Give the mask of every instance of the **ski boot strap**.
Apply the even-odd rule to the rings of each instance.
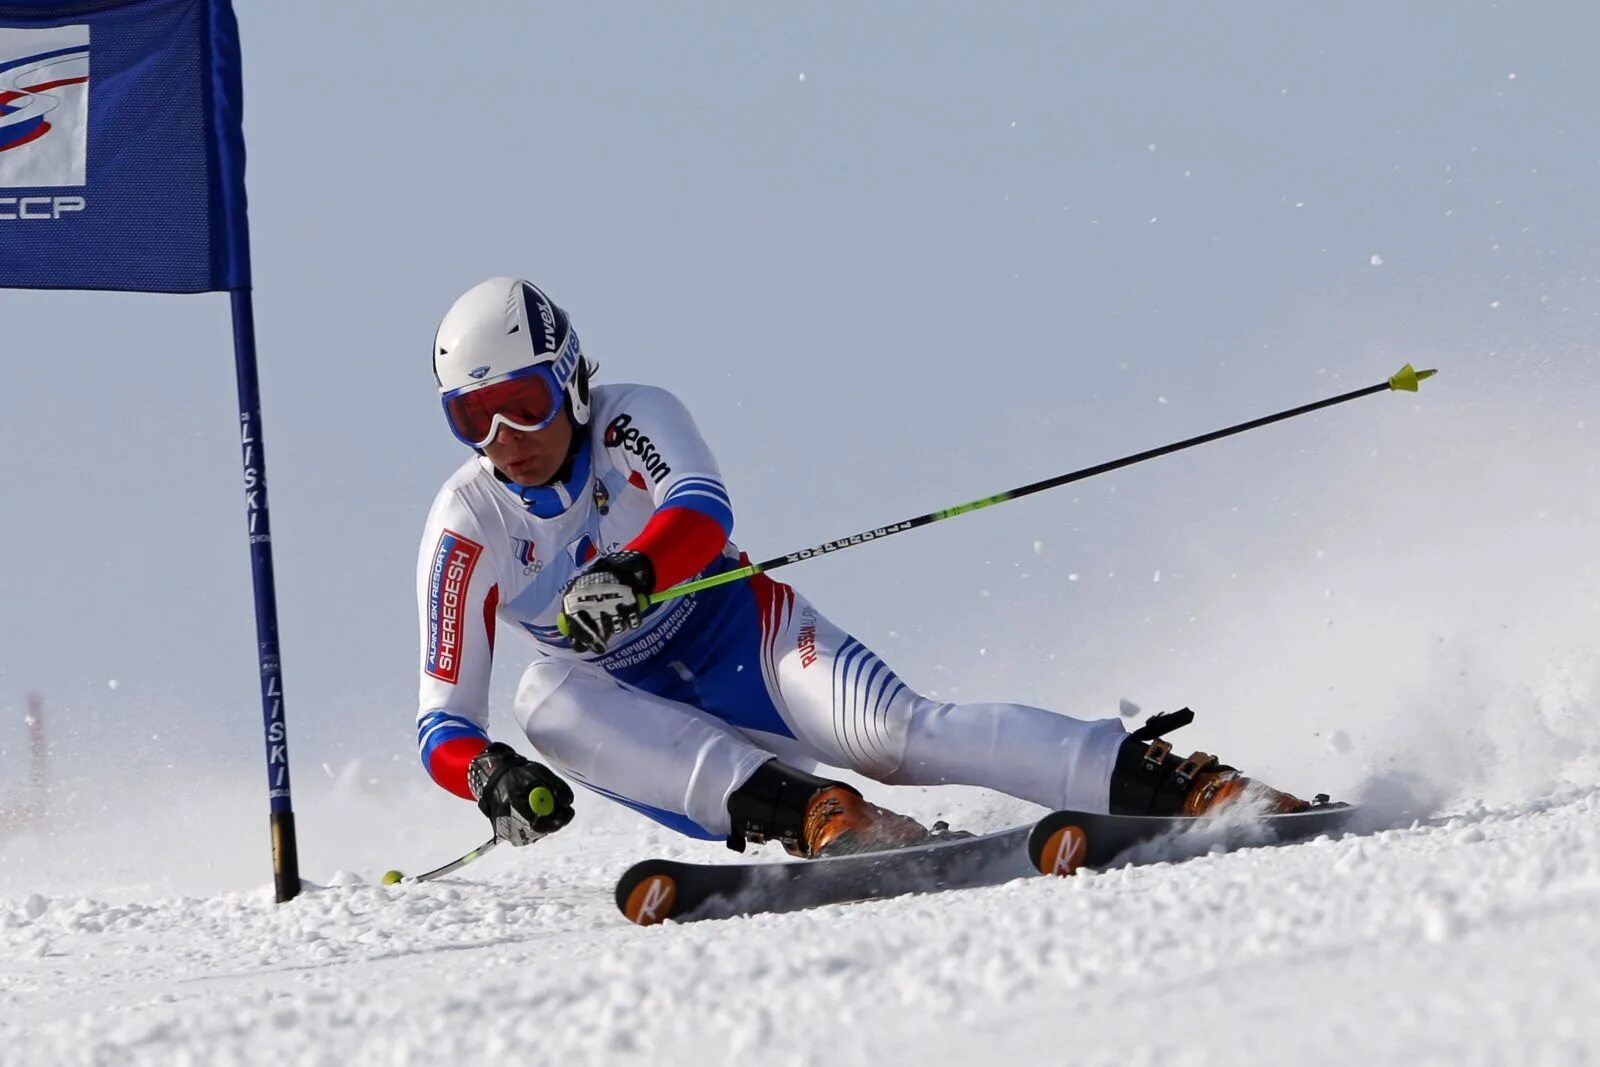
[[[1175,711],[1159,713],[1148,718],[1143,726],[1131,733],[1131,737],[1138,740],[1153,740],[1193,722],[1195,715],[1190,708],[1184,707]]]

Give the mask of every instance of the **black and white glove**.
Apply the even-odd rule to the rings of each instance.
[[[492,821],[496,837],[515,846],[527,845],[565,826],[573,816],[573,793],[569,785],[544,765],[528,760],[503,742],[493,742],[467,768],[468,785],[481,811]]]
[[[603,653],[614,635],[637,628],[648,605],[646,598],[655,586],[654,568],[648,556],[639,551],[625,550],[602,556],[568,584],[563,593],[560,627],[578,652]]]

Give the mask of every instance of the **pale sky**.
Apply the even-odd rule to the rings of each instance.
[[[918,687],[952,698],[1025,700],[1088,717],[1192,703],[1236,749],[1327,755],[1315,739],[1362,707],[1382,715],[1453,668],[1431,649],[1513,633],[1527,647],[1592,649],[1597,597],[1600,287],[1600,17],[1589,3],[579,5],[523,2],[346,4],[242,0],[246,123],[261,378],[291,753],[296,779],[357,756],[415,773],[415,548],[432,494],[465,454],[443,425],[427,360],[433,327],[458,293],[494,273],[527,275],[569,311],[605,381],[657,382],[679,393],[720,458],[736,511],[735,540],[760,559],[1384,379],[1405,361],[1444,369],[1419,397],[1379,397],[785,571],[784,575]],[[0,390],[0,557],[0,773],[16,772],[26,692],[45,694],[60,758],[80,766],[207,766],[264,780],[227,298],[0,291],[5,388]],[[496,678],[504,695],[528,657],[508,640]]]

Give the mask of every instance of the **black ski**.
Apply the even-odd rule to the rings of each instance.
[[[636,863],[619,879],[614,899],[625,916],[639,925],[801,910],[822,905],[884,898],[913,893],[993,885],[1039,873],[1067,875],[1084,868],[1187,858],[1214,850],[1288,843],[1342,830],[1356,810],[1344,805],[1323,805],[1306,812],[1245,818],[1225,815],[1217,818],[1127,816],[1055,811],[1035,823],[981,836],[949,835],[921,845],[833,858],[789,862],[704,864],[656,859]]]
[[[805,861],[756,863],[702,864],[655,859],[635,863],[618,881],[615,897],[619,909],[634,923],[647,926],[669,919],[683,921],[798,910],[826,904],[891,897],[910,893],[998,884],[1034,873],[1028,863],[1026,847],[1032,824],[981,836],[949,835],[922,845]]]
[[[1339,831],[1348,825],[1358,809],[1343,804],[1320,804],[1304,812],[1263,815],[1251,818],[1226,815],[1202,818],[1095,814],[1070,811],[1055,811],[1039,820],[1028,835],[1028,860],[1040,873],[1067,875],[1083,868],[1098,869],[1118,863],[1132,864],[1182,860],[1207,853],[1220,847],[1224,850],[1289,843]]]

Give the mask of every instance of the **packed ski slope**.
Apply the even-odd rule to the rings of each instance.
[[[382,866],[340,872],[287,907],[272,904],[268,888],[185,897],[135,875],[143,850],[128,837],[51,835],[11,840],[0,874],[0,1063],[713,1063],[1055,1062],[1166,1065],[1226,1062],[1587,1063],[1600,1059],[1592,964],[1600,952],[1600,788],[1565,782],[1537,798],[1414,819],[1374,798],[1395,826],[1343,838],[1096,874],[772,916],[642,929],[626,925],[611,903],[611,880],[640,855],[730,856],[662,833],[614,806],[588,805],[582,827],[516,853],[503,848],[448,881],[388,888],[375,883]],[[1026,806],[969,791],[932,790],[910,796],[912,811],[988,829],[1027,814]],[[233,858],[234,847],[193,837],[187,880]],[[449,858],[443,830],[416,841],[418,865]],[[347,802],[367,815],[414,801],[391,796]],[[104,861],[98,891],[75,889],[92,854]],[[352,855],[374,861],[385,851],[375,844]]]
[[[1119,638],[1137,663],[1079,666],[1097,675],[1157,678],[1174,668],[1147,660],[1168,644],[1217,664],[1184,680],[1201,719],[1176,736],[1287,789],[1366,802],[1375,819],[1360,835],[1079,877],[707,923],[634,928],[613,907],[612,882],[631,863],[649,856],[726,861],[732,852],[680,838],[607,801],[584,794],[572,826],[527,850],[499,849],[443,882],[380,886],[384,869],[427,870],[481,842],[487,827],[474,806],[439,792],[415,763],[406,708],[391,731],[363,730],[356,750],[379,764],[296,764],[303,873],[318,884],[289,905],[272,904],[258,751],[230,764],[151,724],[152,739],[62,727],[50,737],[60,755],[43,823],[0,835],[0,1064],[821,1064],[1068,1062],[1076,1064],[1582,1064],[1600,1062],[1594,976],[1600,952],[1600,597],[1592,564],[1593,494],[1553,495],[1507,464],[1494,492],[1527,505],[1498,527],[1445,511],[1439,498],[1389,494],[1353,513],[1387,539],[1358,549],[1337,576],[1261,568],[1250,588],[1197,597],[1219,606],[1193,636]],[[859,781],[870,799],[977,832],[1034,816],[1031,806],[970,788],[896,789]],[[977,654],[948,668],[964,680],[982,667]],[[1380,607],[1343,610],[1324,590]],[[1487,464],[1461,474],[1478,493]],[[1306,604],[1334,604],[1309,624]]]
[[[1249,582],[1193,594],[1215,610],[1192,629],[1121,634],[1126,666],[1079,657],[1073,672],[1136,678],[1190,692],[1201,719],[1178,735],[1283,788],[1367,803],[1374,820],[1360,835],[1076,877],[717,922],[633,928],[614,909],[613,880],[645,856],[728,861],[732,852],[683,838],[587,793],[570,828],[526,850],[499,849],[445,881],[392,887],[377,884],[384,869],[427,870],[482,842],[487,827],[474,806],[441,793],[414,762],[407,708],[390,728],[363,727],[353,750],[377,764],[296,764],[303,874],[317,883],[290,905],[272,904],[258,751],[230,764],[153,722],[148,743],[119,720],[99,733],[64,722],[50,738],[60,756],[42,824],[0,834],[0,1064],[814,1064],[1069,1062],[1075,1064],[1580,1064],[1600,1062],[1594,977],[1600,945],[1600,595],[1591,561],[1596,493],[1557,494],[1524,475],[1530,464],[1461,463],[1449,437],[1432,446],[1462,468],[1457,496],[1382,493],[1349,513],[1385,540],[1357,542],[1343,565],[1312,568],[1307,545],[1231,546]],[[857,780],[869,797],[918,817],[984,832],[1031,818],[1031,806],[971,788],[895,789]],[[962,658],[954,637],[949,675],[980,677],[982,649]],[[1573,480],[1593,475],[1558,454],[1540,468]],[[1060,707],[1050,679],[1031,678],[1032,689]]]

